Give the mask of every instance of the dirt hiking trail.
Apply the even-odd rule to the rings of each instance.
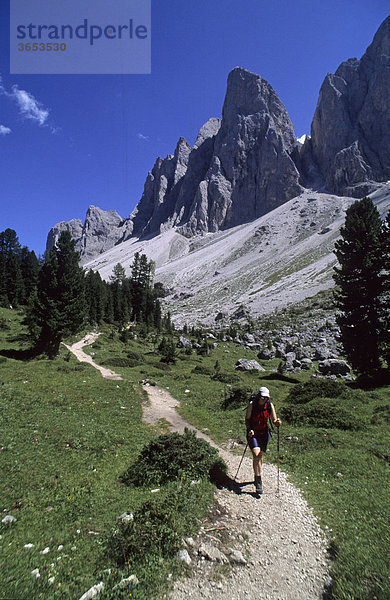
[[[254,493],[252,461],[248,450],[241,465],[235,488],[226,486],[216,490],[217,503],[207,523],[202,526],[196,539],[188,538],[183,541],[187,561],[191,566],[188,577],[174,582],[171,591],[165,595],[166,600],[247,600],[252,597],[261,600],[318,600],[323,598],[325,587],[331,584],[327,562],[327,541],[314,516],[297,488],[289,483],[285,474],[280,472],[280,489],[277,493],[277,470],[274,465],[264,464],[262,472],[264,494],[258,498]],[[236,455],[219,447],[205,434],[184,420],[176,411],[179,404],[168,391],[145,383],[142,388],[148,393],[149,403],[143,403],[143,420],[147,423],[156,425],[161,418],[167,422],[170,430],[182,433],[186,427],[194,431],[217,449],[227,464],[229,477],[233,480],[239,465],[244,447],[240,447],[241,455]],[[98,333],[90,333],[71,346],[64,345],[82,362],[87,362],[100,371],[104,378],[120,380],[121,376],[110,370],[96,364],[82,349],[86,345],[91,344],[99,337]],[[284,437],[281,429],[281,443]]]
[[[324,586],[330,583],[326,559],[327,551],[327,541],[314,516],[299,492],[287,479],[284,473],[280,472],[280,490],[277,494],[277,470],[274,465],[264,464],[262,473],[264,494],[257,499],[254,493],[252,459],[245,455],[238,476],[240,494],[225,488],[216,490],[217,507],[209,522],[203,526],[196,540],[188,539],[184,545],[191,560],[191,575],[174,583],[172,591],[165,597],[170,600],[213,599],[246,600],[251,597],[263,600],[312,600],[323,598]],[[150,405],[143,404],[143,421],[155,425],[160,418],[168,421],[170,430],[182,433],[187,426],[218,449],[229,468],[229,475],[232,480],[237,471],[244,448],[239,456],[218,447],[206,434],[197,430],[180,416],[175,409],[180,404],[166,390],[146,384],[144,388],[148,394]]]
[[[104,367],[100,366],[94,362],[92,357],[84,352],[82,348],[95,342],[101,333],[88,333],[79,341],[70,346],[63,344],[69,351],[73,353],[80,362],[85,362],[91,365],[98,370],[99,370],[103,377],[109,379],[118,380],[122,380],[122,377],[111,370]]]

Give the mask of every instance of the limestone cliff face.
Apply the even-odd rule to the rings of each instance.
[[[354,58],[342,63],[334,74],[328,74],[322,85],[311,129],[311,147],[306,148],[312,155],[326,184],[326,188],[331,192],[358,197],[369,192],[375,182],[387,181],[390,177],[390,16],[382,24],[366,52],[360,60]]]
[[[50,231],[48,235],[46,249],[51,249],[55,244],[62,231],[69,230],[75,242],[75,248],[80,254],[83,263],[103,252],[111,248],[127,234],[128,222],[122,219],[116,211],[112,210],[108,211],[104,211],[99,208],[91,205],[88,209],[84,225],[81,221],[75,219],[68,222],[62,222],[54,226]]]
[[[192,149],[182,137],[173,156],[158,160],[146,181],[143,196],[130,218],[134,224],[133,234],[154,233],[175,225],[185,235],[218,230],[250,221],[278,206],[301,192],[300,176],[294,159],[299,160],[298,146],[290,119],[283,105],[270,85],[261,77],[241,68],[236,68],[229,75],[222,119],[211,119],[202,127]]]
[[[47,238],[46,246],[46,250],[53,248],[59,237],[62,231],[69,231],[72,237],[75,241],[77,246],[82,234],[83,225],[81,219],[73,219],[66,222],[64,221],[56,224],[49,232]]]
[[[236,68],[229,74],[226,95],[223,109],[221,126],[215,138],[213,153],[205,178],[200,182],[192,204],[193,209],[183,229],[193,233],[200,231],[214,231],[248,222],[266,213],[300,193],[302,189],[299,183],[300,176],[294,158],[298,159],[298,146],[292,125],[285,108],[270,85],[261,77],[241,68]]]

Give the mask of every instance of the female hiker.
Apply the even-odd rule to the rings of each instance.
[[[254,479],[256,494],[263,494],[261,471],[264,451],[265,453],[270,436],[268,426],[268,420],[271,419],[272,423],[278,428],[281,424],[281,420],[277,418],[274,406],[270,401],[270,394],[268,388],[264,387],[260,387],[258,393],[251,396],[251,400],[247,409],[245,421],[247,432],[247,438],[248,444],[252,451],[253,459]]]

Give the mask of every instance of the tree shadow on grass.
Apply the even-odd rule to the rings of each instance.
[[[298,379],[286,376],[286,375],[275,372],[264,376],[260,376],[260,379],[265,380],[276,380],[283,381],[288,383],[297,384],[301,382]]]
[[[0,349],[0,356],[3,356],[7,358],[11,358],[15,360],[27,361],[35,359],[41,352],[36,346],[31,348],[22,350],[8,349]]]

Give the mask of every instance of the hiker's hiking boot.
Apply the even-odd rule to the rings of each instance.
[[[257,494],[262,494],[263,492],[262,481],[261,476],[255,476],[255,490]]]

